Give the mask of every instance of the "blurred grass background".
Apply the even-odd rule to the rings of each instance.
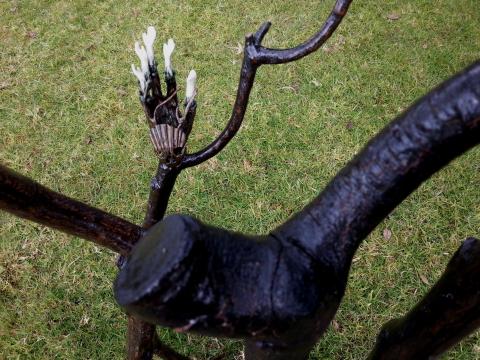
[[[255,30],[265,19],[274,22],[264,44],[271,47],[295,46],[316,30],[331,9],[333,1],[242,1],[238,0],[152,1],[59,1],[0,1],[0,161],[49,187],[138,223],[142,221],[150,180],[156,166],[130,65],[137,61],[132,44],[150,24],[157,28],[157,51],[170,36],[178,44],[173,60],[181,84],[192,67],[199,74],[197,115],[189,146],[193,150],[204,146],[221,131],[230,114],[236,90],[244,35]],[[213,224],[248,233],[265,233],[310,201],[369,139],[411,103],[432,88],[480,57],[480,13],[477,0],[393,0],[382,3],[370,0],[355,0],[346,19],[332,38],[320,51],[296,63],[260,68],[244,124],[238,135],[219,156],[180,175],[168,212],[188,213]],[[88,242],[0,213],[0,359],[100,359],[124,357],[126,322],[112,295],[112,282],[115,276],[115,255]],[[461,241],[469,236],[480,236],[480,149],[474,149],[434,176],[402,204],[367,239],[356,254],[345,298],[334,322],[313,353],[311,359],[365,359],[382,324],[412,307],[438,278]],[[162,330],[160,337],[183,353],[202,360],[227,351],[234,360],[242,348],[236,341],[209,339]],[[444,356],[448,359],[480,359],[480,336],[477,332]]]

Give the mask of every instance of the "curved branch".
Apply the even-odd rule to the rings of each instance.
[[[274,49],[262,47],[259,47],[254,57],[255,61],[261,64],[279,64],[286,63],[297,60],[306,56],[319,49],[330,37],[332,35],[343,19],[347,12],[352,0],[337,0],[333,9],[320,30],[313,36],[302,44],[292,48],[286,49]]]
[[[264,360],[270,359],[305,358],[332,319],[343,296],[353,255],[359,244],[388,213],[433,173],[480,141],[480,61],[442,85],[419,101],[372,140],[356,158],[336,176],[318,198],[291,219],[268,235],[259,237],[248,236],[209,226],[187,216],[171,216],[152,227],[132,253],[116,279],[114,290],[117,302],[129,312],[149,322],[175,328],[180,331],[193,331],[208,335],[247,338],[247,359]]]
[[[421,99],[371,140],[361,152],[332,180],[318,197],[292,218],[272,232],[277,236],[285,239],[301,247],[316,259],[323,259],[329,256],[348,268],[354,253],[362,240],[400,203],[429,177],[452,160],[480,142],[480,62],[477,62]]]
[[[212,143],[196,153],[186,155],[183,160],[180,166],[182,169],[197,165],[209,159],[217,154],[225,147],[238,131],[243,121],[248,104],[250,94],[255,78],[258,67],[264,64],[278,64],[293,61],[301,58],[315,51],[330,37],[341,22],[352,0],[337,0],[334,8],[319,32],[309,40],[303,44],[291,49],[280,50],[265,48],[261,46],[261,42],[271,26],[269,22],[264,23],[256,33],[247,35],[244,48],[244,55],[236,98],[230,119],[223,131]]]
[[[473,238],[465,240],[450,261],[444,273],[439,280],[424,298],[404,318],[392,320],[383,326],[378,338],[374,349],[368,358],[372,360],[390,360],[427,359],[436,358],[480,326],[480,241]]]
[[[16,215],[85,239],[124,255],[128,254],[134,245],[143,234],[143,229],[123,219],[60,194],[40,185],[30,179],[15,172],[0,164],[0,209],[10,212]]]
[[[193,154],[186,154],[183,159],[180,168],[182,169],[197,165],[209,159],[219,153],[230,141],[238,131],[242,123],[248,105],[249,97],[254,81],[258,66],[254,65],[252,62],[250,53],[254,46],[252,35],[246,37],[246,42],[244,56],[236,98],[230,119],[224,130],[221,133],[213,142],[203,149]]]

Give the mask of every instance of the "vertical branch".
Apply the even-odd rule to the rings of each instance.
[[[178,175],[180,171],[176,168],[168,165],[160,161],[158,165],[157,173],[153,178],[151,182],[151,187],[146,214],[144,220],[143,226],[146,230],[163,218],[167,208],[169,199]]]
[[[160,342],[156,336],[156,326],[129,315],[128,317],[127,338],[127,356],[128,360],[151,360],[156,348],[161,349],[164,358],[173,360],[180,359],[184,359],[184,357]],[[151,189],[147,205],[147,209],[143,225],[143,229],[148,229],[163,218],[167,208],[170,195],[173,189],[179,171],[176,167],[172,167],[160,160],[158,166],[157,171],[151,182]]]
[[[127,360],[148,360],[152,359],[154,350],[153,341],[155,337],[155,326],[145,322],[133,316],[129,315],[128,317],[127,340]]]
[[[181,360],[186,358],[160,342],[156,335],[156,326],[129,315],[128,317],[127,338],[127,358],[130,360],[150,360],[156,351],[160,353],[166,360]],[[170,166],[161,160],[159,163],[156,174],[151,181],[151,189],[147,205],[147,209],[143,225],[143,229],[148,229],[159,221],[164,217],[168,204],[169,198],[173,189],[175,182],[180,171],[176,167]]]
[[[159,341],[156,337],[156,326],[129,315],[128,316],[127,339],[127,360],[151,360],[156,347],[165,350],[164,358],[173,360],[183,358],[182,356]],[[160,161],[158,167],[157,172],[151,182],[151,189],[147,206],[147,210],[143,225],[146,230],[162,219],[168,206],[169,197],[174,186],[177,177],[180,172],[176,169],[171,167]],[[165,354],[169,355],[167,358]]]

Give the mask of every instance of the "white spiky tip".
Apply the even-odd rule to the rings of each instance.
[[[147,53],[144,46],[140,46],[139,42],[135,42],[135,51],[140,60],[141,64],[141,69],[145,76],[148,76],[149,74],[148,60]]]
[[[132,63],[131,68],[133,74],[137,79],[139,83],[140,91],[141,89],[142,94],[144,94],[146,90],[146,79],[144,73],[139,69],[134,66]]]
[[[175,44],[172,38],[167,41],[168,42],[163,44],[163,51],[165,63],[165,70],[166,72],[169,76],[173,76],[173,71],[172,67],[171,58],[173,52],[175,48]]]
[[[143,41],[145,45],[146,52],[148,61],[148,62],[152,67],[154,64],[154,55],[153,46],[156,36],[156,31],[154,27],[150,25],[147,29],[147,32],[142,34]]]
[[[191,99],[191,98],[195,96],[195,91],[196,85],[197,75],[195,70],[191,70],[187,78],[186,87],[186,97],[187,101]]]

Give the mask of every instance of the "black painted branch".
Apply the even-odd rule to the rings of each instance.
[[[254,61],[263,64],[280,64],[294,61],[306,56],[319,49],[330,37],[339,25],[347,12],[352,0],[337,0],[332,11],[318,33],[317,33],[304,43],[293,48],[285,49],[271,49],[260,46],[254,56]],[[268,30],[269,23],[261,32],[263,38]]]
[[[270,23],[263,24],[258,31],[254,34],[247,35],[245,42],[244,55],[236,98],[230,119],[225,128],[221,133],[213,142],[203,149],[195,153],[186,155],[182,161],[181,168],[185,168],[197,165],[209,159],[219,153],[230,141],[233,138],[240,128],[246,112],[250,94],[255,78],[258,67],[264,64],[275,64],[284,63],[296,60],[309,54],[316,50],[330,37],[341,22],[352,0],[337,0],[334,9],[318,33],[305,43],[295,48],[282,50],[270,49],[262,47],[261,42],[268,31],[270,27]]]
[[[302,211],[267,236],[255,237],[242,235],[206,225],[188,216],[170,216],[152,228],[141,241],[118,276],[115,285],[115,298],[123,308],[150,322],[176,328],[180,331],[193,331],[207,335],[247,338],[247,359],[269,359],[304,358],[331,321],[343,296],[353,255],[359,244],[388,213],[433,173],[480,141],[480,63],[476,63],[421,99],[377,136],[339,173],[319,196]]]
[[[373,360],[390,360],[430,359],[440,355],[480,326],[480,241],[470,237],[461,246],[454,255],[440,279],[423,299],[405,317],[393,320],[384,325],[377,339],[376,345],[369,358]]]
[[[10,212],[18,216],[62,231],[85,239],[124,255],[128,254],[143,232],[141,228],[123,219],[48,189],[26,177],[19,174],[0,164],[0,209]]]
[[[238,131],[241,125],[247,108],[249,97],[255,78],[257,67],[252,64],[250,52],[251,52],[254,45],[252,43],[252,37],[247,37],[244,56],[236,98],[231,117],[227,125],[220,135],[209,145],[205,148],[193,154],[186,154],[181,163],[181,168],[188,168],[199,164],[209,159],[217,154],[225,147]]]
[[[421,99],[368,143],[364,149],[334,178],[320,195],[303,210],[272,233],[305,250],[310,256],[321,261],[327,258],[335,259],[336,263],[343,263],[348,268],[354,253],[361,242],[375,227],[384,218],[425,180],[452,160],[480,142],[480,62],[477,62],[437,88]]]
[[[177,168],[168,166],[168,165],[160,161],[158,167],[156,174],[153,178],[150,185],[151,188],[149,198],[147,205],[147,210],[143,225],[144,228],[148,229],[156,223],[163,219],[165,212],[167,208],[169,199],[179,172]]]
[[[161,342],[157,337],[155,325],[149,323],[130,315],[128,316],[127,337],[127,359],[132,360],[147,360],[152,359],[154,352],[168,360],[182,360],[186,358]],[[158,222],[162,220],[168,205],[170,195],[173,189],[179,170],[160,161],[155,175],[152,180],[150,185],[151,189],[147,205],[147,209],[143,225],[143,229],[148,229]]]

